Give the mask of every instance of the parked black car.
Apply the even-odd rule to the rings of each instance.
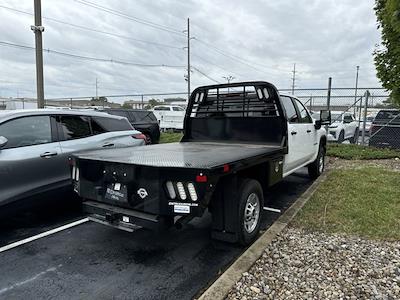
[[[103,110],[109,114],[126,117],[135,129],[143,133],[146,137],[146,144],[154,144],[159,143],[160,135],[160,129],[159,124],[156,118],[153,113],[154,112],[144,110],[124,109],[107,109],[107,108]]]
[[[400,110],[380,110],[372,123],[370,130],[370,136],[369,145],[382,148],[384,147],[395,148],[400,149]]]

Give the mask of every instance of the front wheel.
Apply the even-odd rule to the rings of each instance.
[[[245,179],[241,182],[238,195],[239,199],[239,215],[237,227],[238,240],[240,244],[244,245],[248,245],[252,243],[257,237],[260,229],[263,204],[264,203],[262,187],[258,181],[251,179]]]
[[[321,145],[320,145],[318,154],[316,160],[309,165],[308,166],[308,171],[310,178],[315,179],[320,176],[323,172],[325,168],[325,148]]]

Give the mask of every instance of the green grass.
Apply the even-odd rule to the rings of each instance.
[[[400,173],[381,168],[367,167],[362,169],[352,170],[333,170],[328,176],[327,180],[322,183],[315,193],[296,217],[292,225],[314,231],[335,232],[361,236],[375,239],[396,240],[400,240]]]
[[[183,135],[182,133],[161,133],[160,142],[161,143],[166,143],[179,142],[181,139]]]
[[[337,157],[349,160],[354,160],[359,159],[357,160],[380,159],[386,159],[400,157],[400,151],[396,150],[388,149],[381,149],[372,147],[362,146],[351,144],[328,144],[327,149],[327,155],[330,156]]]

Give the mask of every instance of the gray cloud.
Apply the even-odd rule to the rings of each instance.
[[[155,1],[102,0],[95,3],[183,32],[186,28],[186,18],[191,17],[191,32],[196,39],[192,41],[192,65],[218,81],[223,81],[222,77],[231,74],[238,80],[269,80],[279,88],[289,88],[293,63],[297,63],[299,88],[326,87],[328,77],[332,76],[336,87],[350,87],[354,85],[355,65],[361,65],[360,85],[367,87],[381,86],[376,77],[371,53],[380,39],[373,10],[374,1],[329,0],[235,1],[222,0],[186,1],[169,0]],[[186,41],[183,35],[169,33],[91,8],[72,0],[54,1],[42,1],[44,16],[116,34],[176,46],[180,49],[171,49],[79,29],[44,19],[44,48],[87,56],[150,64],[186,65]],[[94,62],[59,56],[44,52],[46,97],[90,96],[95,94],[95,79],[99,80],[99,94],[104,95],[114,94],[186,91],[185,68],[145,68],[102,62]],[[0,95],[7,96],[35,96],[35,84],[34,51],[0,46]],[[34,36],[30,29],[34,18],[0,8],[0,18],[2,26],[0,41],[34,46]],[[33,13],[33,0],[4,0],[2,5]],[[215,83],[193,69],[192,86]],[[200,40],[239,58],[241,62],[218,53]]]

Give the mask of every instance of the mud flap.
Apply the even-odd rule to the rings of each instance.
[[[212,216],[212,228],[211,237],[214,239],[234,243],[238,241],[237,231],[241,229],[237,228],[239,215],[238,206],[238,178],[235,174],[221,179],[212,200],[211,210]]]

